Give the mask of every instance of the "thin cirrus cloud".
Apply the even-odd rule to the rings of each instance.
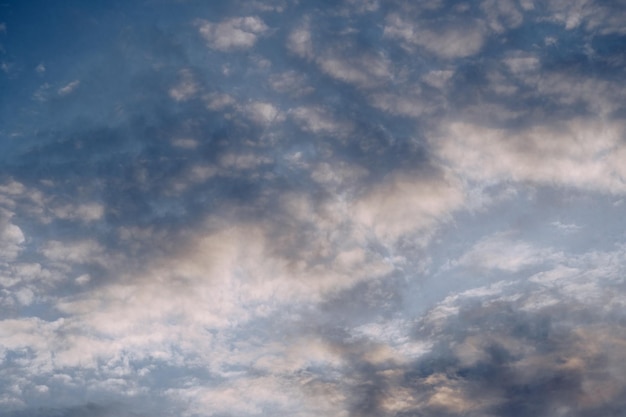
[[[128,4],[109,9],[83,5],[29,12],[10,1],[0,31],[3,100],[0,109],[0,414],[14,417],[296,415],[385,416],[410,415],[611,415],[623,410],[624,378],[624,167],[623,9],[618,3],[511,0],[470,3],[441,0],[418,3],[347,0],[322,6],[299,2],[160,2],[147,14]],[[19,31],[26,19],[40,22],[42,37],[29,38]],[[55,26],[42,17],[53,13]]]

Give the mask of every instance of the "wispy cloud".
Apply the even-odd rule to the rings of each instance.
[[[59,96],[65,96],[70,94],[78,88],[80,84],[80,80],[75,80],[58,89],[57,92]]]

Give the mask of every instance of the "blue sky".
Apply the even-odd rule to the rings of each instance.
[[[563,0],[405,1],[220,1],[172,0],[61,2],[5,0],[0,6],[0,412],[9,417],[402,416],[601,416],[622,414],[626,389],[625,266],[626,126],[626,4],[622,1]]]

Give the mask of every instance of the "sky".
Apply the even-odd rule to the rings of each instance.
[[[623,416],[626,405],[626,5],[623,0],[420,0],[132,0],[0,1],[0,415],[11,417],[410,417],[427,416],[534,417]]]

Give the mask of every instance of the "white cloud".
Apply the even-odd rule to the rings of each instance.
[[[287,42],[287,46],[289,50],[303,58],[312,59],[315,54],[312,39],[312,35],[309,22],[305,21],[289,34]]]
[[[347,83],[363,87],[372,87],[391,80],[393,75],[393,69],[391,61],[381,54],[361,54],[353,56],[348,52],[351,48],[340,47],[335,50],[330,49],[319,54],[316,61],[322,71],[334,78]]]
[[[313,86],[307,86],[306,77],[302,74],[292,70],[281,73],[271,75],[269,79],[269,86],[276,91],[282,93],[287,93],[296,97],[308,94],[314,91]]]
[[[610,34],[625,34],[624,22],[626,19],[626,11],[619,5],[588,0],[549,0],[548,5],[552,14],[551,19],[564,25],[566,30],[571,30],[581,27],[589,31],[595,31],[603,35]]]
[[[550,225],[551,225],[562,231],[567,233],[571,233],[576,232],[582,229],[582,226],[577,225],[572,223],[563,223],[560,221],[555,221],[550,223]]]
[[[352,165],[342,161],[337,163],[332,163],[322,162],[311,169],[311,178],[317,182],[333,189],[339,187],[346,186],[348,187],[354,185],[360,179],[367,175],[367,169],[357,165]]]
[[[434,70],[427,73],[423,78],[424,82],[436,88],[443,89],[454,74],[454,70]]]
[[[198,140],[191,138],[176,138],[171,141],[172,145],[178,148],[187,149],[191,150],[196,149],[199,145],[199,144]]]
[[[246,17],[233,18],[217,23],[213,23],[203,20],[198,20],[199,31],[210,47],[216,49],[223,51],[227,51],[241,49],[247,49],[253,46],[257,41],[258,37],[266,33],[269,29],[267,25],[258,17],[252,16]]]
[[[210,93],[206,95],[205,94],[204,98],[206,105],[209,110],[218,111],[222,110],[235,105],[236,101],[233,97],[227,94],[221,93]]]
[[[504,60],[505,65],[507,66],[512,73],[519,76],[523,76],[524,74],[538,70],[540,67],[540,62],[538,57],[532,54],[517,53],[512,55]]]
[[[523,14],[518,9],[515,3],[511,0],[485,0],[481,3],[481,7],[486,14],[489,27],[497,33],[501,33],[506,29],[519,27],[523,21]]]
[[[459,21],[443,22],[436,28],[428,28],[422,21],[411,22],[397,14],[392,14],[387,17],[384,32],[384,36],[394,39],[399,39],[405,47],[411,49],[415,46],[420,46],[440,57],[449,59],[467,57],[475,54],[480,51],[484,42],[485,34],[483,29],[479,22]]]
[[[193,98],[198,92],[200,88],[194,77],[192,72],[188,69],[184,69],[179,72],[180,81],[176,85],[169,90],[170,97],[176,101],[186,101]]]
[[[276,410],[287,411],[292,415],[298,416],[307,415],[301,409],[301,399],[296,387],[285,380],[269,376],[260,376],[262,377],[241,378],[219,387],[199,386],[197,382],[190,381],[189,388],[166,390],[166,395],[170,396],[176,401],[181,401],[188,404],[184,416],[196,416],[209,410],[213,413],[234,413],[238,415],[263,415],[269,410]]]
[[[70,94],[78,88],[80,84],[80,80],[75,80],[58,89],[57,92],[59,96],[65,96]]]
[[[105,210],[104,206],[99,203],[91,202],[93,203],[87,203],[76,205],[62,205],[51,207],[51,211],[55,217],[62,219],[80,220],[87,223],[99,220],[104,216]]]
[[[10,221],[14,214],[4,209],[0,209],[0,261],[10,262],[16,259],[18,255],[23,249],[23,245],[25,241],[25,237],[21,229]]]
[[[219,164],[222,168],[238,170],[251,170],[270,163],[273,161],[270,158],[249,153],[240,154],[228,153],[220,157]],[[201,172],[197,171],[197,175],[201,175]]]
[[[65,242],[53,240],[48,242],[42,247],[41,252],[50,260],[62,263],[76,264],[99,263],[104,264],[105,250],[96,240],[85,240]]]
[[[79,360],[85,367],[98,357],[116,357],[123,349],[137,360],[161,352],[162,357],[169,361],[176,360],[170,346],[182,340],[187,341],[178,347],[187,358],[206,358],[217,371],[224,361],[232,361],[227,354],[220,359],[204,350],[212,337],[205,329],[221,329],[225,331],[243,326],[252,319],[275,314],[288,305],[305,305],[319,302],[329,295],[363,281],[378,278],[390,272],[390,266],[375,254],[351,245],[347,238],[339,236],[327,240],[337,220],[320,217],[317,221],[306,201],[283,202],[295,222],[312,221],[322,230],[307,237],[315,239],[301,246],[288,244],[300,240],[299,227],[282,226],[278,242],[269,224],[242,224],[198,235],[174,253],[154,262],[139,273],[126,277],[124,271],[116,282],[60,300],[55,306],[72,319],[67,323],[77,327],[64,352],[57,352],[57,360],[74,367]],[[51,242],[44,249],[44,254],[55,261],[69,263],[82,263],[101,258],[98,245],[83,242],[74,244]],[[216,224],[223,223],[215,218]]]
[[[351,132],[353,128],[351,122],[343,120],[338,120],[325,109],[318,107],[308,107],[302,106],[291,110],[289,114],[303,129],[316,134],[331,134],[340,137],[342,137]]]
[[[268,102],[252,101],[245,106],[245,113],[254,121],[262,125],[268,125],[276,122],[280,122],[284,120],[284,116],[282,112],[271,103]]]
[[[397,364],[408,363],[429,352],[432,347],[431,341],[418,340],[414,340],[411,334],[414,330],[415,322],[408,320],[397,318],[396,319],[372,322],[357,327],[351,330],[353,337],[358,338],[366,338],[371,342],[378,344],[377,348],[372,350],[365,355],[365,359],[373,363],[383,363],[387,361],[392,361]]]
[[[390,113],[396,115],[411,117],[418,117],[428,113],[436,108],[436,104],[431,100],[426,100],[422,97],[421,92],[418,88],[407,88],[400,93],[379,92],[371,94],[368,98],[371,105],[376,108]]]
[[[517,272],[531,266],[541,265],[547,263],[554,263],[562,258],[562,254],[556,253],[553,249],[538,247],[528,242],[520,241],[512,239],[511,233],[499,233],[482,239],[460,258],[457,265],[471,268],[492,269],[508,272]]]
[[[337,80],[360,87],[371,88],[385,84],[393,79],[394,71],[393,63],[380,51],[373,51],[353,52],[356,48],[348,36],[340,36],[339,39],[316,50],[313,40],[309,21],[305,20],[299,27],[291,32],[287,41],[288,49],[299,56],[315,63],[324,73]]]
[[[405,235],[409,235],[419,231],[423,233],[423,237],[427,237],[435,226],[449,218],[452,212],[462,205],[464,196],[459,184],[452,178],[445,175],[419,176],[413,176],[406,174],[398,174],[377,185],[354,204],[353,211],[355,220],[365,228],[384,241],[390,243]]]
[[[448,125],[445,134],[432,143],[437,153],[448,164],[450,168],[464,178],[492,183],[511,181],[530,182],[544,185],[565,186],[617,194],[626,193],[626,169],[622,162],[626,154],[626,149],[621,140],[624,130],[622,123],[593,119],[578,118],[552,125],[531,127],[518,131],[491,128],[468,123],[454,122]]]

